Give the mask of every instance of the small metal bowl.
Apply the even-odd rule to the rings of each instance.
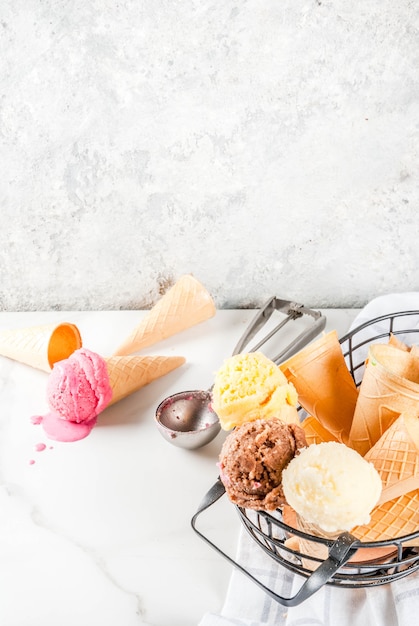
[[[172,395],[158,405],[155,416],[157,426],[162,436],[173,445],[187,449],[196,449],[205,445],[214,439],[220,430],[221,426],[218,417],[211,407],[212,396],[210,391],[195,390],[182,392]]]

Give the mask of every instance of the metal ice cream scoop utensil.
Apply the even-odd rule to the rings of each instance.
[[[207,390],[184,391],[174,394],[162,401],[157,408],[155,416],[157,427],[164,438],[175,446],[190,449],[197,449],[207,444],[215,438],[221,427],[218,417],[211,407],[212,394],[211,389]],[[245,351],[254,352],[258,350],[291,320],[295,320],[305,315],[314,319],[313,323],[296,337],[271,360],[278,364],[289,358],[317,336],[325,328],[326,318],[319,312],[288,300],[282,300],[273,295],[263,306],[252,319],[233,351],[233,356]],[[260,340],[250,348],[246,347],[271,317],[275,311],[285,316]]]

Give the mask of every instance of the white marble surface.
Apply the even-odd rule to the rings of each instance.
[[[167,284],[191,270],[208,287],[219,308],[256,307],[274,292],[319,307],[359,307],[380,294],[417,289],[419,211],[418,157],[418,3],[411,0],[187,0],[126,0],[117,3],[110,0],[1,0],[0,7],[0,195],[2,226],[0,230],[0,311],[144,309],[153,304]]]
[[[206,491],[217,477],[216,463],[224,433],[201,450],[187,451],[171,446],[159,434],[152,418],[158,403],[171,393],[192,388],[208,388],[224,356],[229,356],[254,311],[243,310],[220,311],[210,320],[155,346],[148,354],[183,354],[187,359],[186,365],[146,387],[102,413],[98,425],[86,439],[76,443],[64,444],[47,441],[40,427],[30,423],[30,416],[47,411],[45,392],[48,374],[0,357],[0,571],[0,623],[5,626],[113,626],[195,626],[207,611],[217,612],[221,608],[231,571],[228,564],[195,535],[190,525],[190,519]],[[110,354],[144,312],[133,311],[87,312],[0,313],[0,328],[23,327],[51,321],[69,321],[78,325],[85,345],[105,356]],[[239,522],[233,506],[224,498],[199,526],[225,549],[234,553]],[[326,311],[328,329],[336,328],[341,336],[347,330],[357,311]],[[47,444],[45,451],[37,452],[35,448],[40,441]]]

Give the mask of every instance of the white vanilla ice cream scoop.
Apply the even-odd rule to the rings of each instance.
[[[369,523],[370,513],[379,500],[382,488],[382,481],[374,466],[354,450],[341,443],[331,441],[313,445],[301,450],[298,456],[292,459],[282,474],[283,491],[288,504],[305,520],[326,532],[350,531],[354,526]]]

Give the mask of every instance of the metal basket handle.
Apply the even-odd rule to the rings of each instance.
[[[199,515],[211,506],[222,497],[225,492],[224,486],[219,478],[205,495],[197,511],[192,518],[191,523],[192,527],[197,534],[229,562],[254,582],[271,597],[282,605],[289,607],[296,606],[303,602],[311,596],[327,583],[339,569],[343,565],[347,562],[356,551],[352,546],[358,541],[354,536],[349,533],[345,532],[338,537],[330,548],[327,560],[323,561],[319,566],[306,580],[300,589],[293,597],[287,598],[280,596],[266,586],[249,572],[245,568],[224,552],[196,528],[196,522]]]

